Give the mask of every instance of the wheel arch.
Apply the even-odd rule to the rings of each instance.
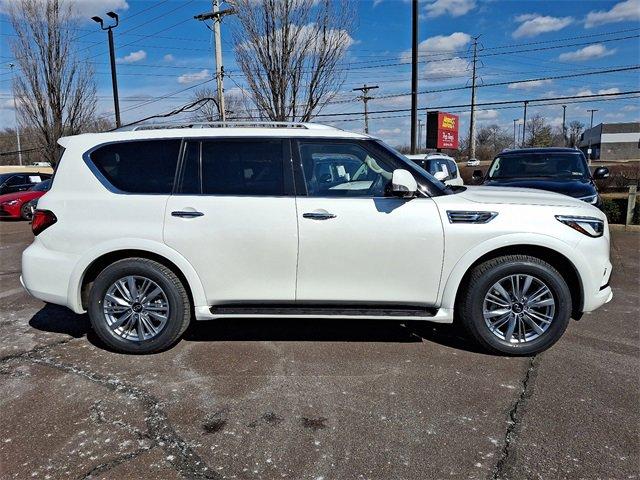
[[[464,257],[466,261],[462,259],[456,264],[445,285],[441,305],[455,309],[460,296],[465,290],[466,283],[473,269],[479,264],[497,257],[516,254],[536,257],[552,265],[563,277],[567,283],[572,297],[572,318],[578,319],[582,316],[584,301],[584,288],[580,274],[580,270],[567,250],[560,249],[553,246],[522,242],[518,242],[486,249],[479,254],[470,252]]]
[[[86,311],[88,292],[92,283],[100,272],[107,266],[116,261],[128,258],[144,258],[158,262],[173,271],[183,283],[185,288],[194,307],[207,304],[205,293],[201,282],[193,266],[176,252],[161,244],[160,244],[129,247],[122,247],[102,248],[98,251],[94,252],[86,259],[78,264],[73,272],[69,287],[69,296],[72,309],[78,313]]]

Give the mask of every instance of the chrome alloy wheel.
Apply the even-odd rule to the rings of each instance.
[[[522,343],[532,341],[541,336],[550,326],[554,318],[556,303],[552,293],[548,286],[538,278],[527,274],[515,274],[503,278],[496,282],[489,290],[485,296],[483,304],[483,314],[485,322],[491,333],[501,340],[511,343]]]
[[[167,323],[170,311],[166,294],[158,284],[146,277],[132,275],[121,278],[112,284],[107,291],[103,300],[103,311],[106,322],[112,334],[117,337],[133,341],[140,341],[149,340],[157,336],[163,329]]]

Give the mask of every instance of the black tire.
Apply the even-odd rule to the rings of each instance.
[[[33,215],[28,203],[24,203],[21,207],[20,211],[21,215],[21,219],[29,221],[32,219]]]
[[[112,349],[119,352],[137,354],[155,353],[166,349],[173,345],[182,335],[188,326],[191,318],[191,306],[189,297],[182,283],[172,270],[157,262],[142,258],[131,258],[118,261],[105,268],[97,277],[92,285],[89,297],[88,311],[92,327],[94,331],[102,341]],[[109,327],[103,310],[103,304],[105,296],[108,290],[116,281],[130,275],[143,276],[155,282],[164,291],[169,307],[168,319],[159,333],[155,337],[141,341],[128,339],[117,336]]]
[[[570,291],[566,282],[560,273],[552,266],[539,258],[522,255],[509,255],[489,260],[475,267],[468,278],[458,298],[458,304],[459,318],[467,330],[478,342],[482,346],[490,351],[517,356],[534,355],[547,349],[560,339],[568,326],[572,310],[572,304]],[[495,283],[499,280],[513,274],[526,274],[534,276],[544,282],[551,292],[555,301],[555,310],[553,318],[547,330],[537,338],[521,343],[510,343],[493,334],[485,322],[483,314],[483,305],[485,296]]]

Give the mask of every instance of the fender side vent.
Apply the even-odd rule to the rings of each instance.
[[[447,211],[447,215],[450,223],[463,223],[480,224],[487,223],[497,216],[499,214],[496,212],[478,211]]]

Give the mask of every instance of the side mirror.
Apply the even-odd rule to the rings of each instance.
[[[414,177],[409,171],[402,169],[394,169],[392,176],[392,191],[394,195],[401,197],[414,197],[417,191],[417,183]]]
[[[610,175],[609,169],[606,167],[599,167],[594,171],[593,175],[593,179],[604,179],[609,177]]]
[[[435,178],[440,181],[444,182],[447,178],[448,177],[447,173],[446,173],[442,171],[437,171],[434,175]]]
[[[482,179],[483,177],[483,172],[480,170],[478,169],[473,171],[472,178],[473,180],[478,181]]]

